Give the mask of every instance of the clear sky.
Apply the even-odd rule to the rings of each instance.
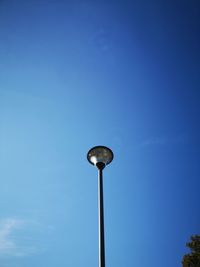
[[[200,0],[137,0],[133,1],[65,0],[0,0],[0,267],[98,267],[97,175],[96,169],[87,162],[86,155],[89,149],[96,145],[105,145],[110,147],[115,155],[114,161],[104,171],[105,222],[106,240],[106,257],[107,267],[180,267],[182,257],[187,251],[185,245],[191,234],[200,234],[200,166],[199,162],[200,140]]]

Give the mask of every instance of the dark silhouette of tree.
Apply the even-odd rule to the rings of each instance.
[[[200,235],[193,235],[195,236],[191,236],[191,241],[185,245],[191,250],[190,254],[188,254],[184,255],[182,262],[183,267],[200,267]]]

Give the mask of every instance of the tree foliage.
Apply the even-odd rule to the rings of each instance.
[[[193,235],[195,236],[191,236],[191,241],[185,245],[189,248],[190,248],[191,252],[183,257],[182,263],[183,267],[200,267],[200,235]]]

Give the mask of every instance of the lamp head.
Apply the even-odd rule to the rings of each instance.
[[[87,158],[89,162],[93,165],[97,166],[98,169],[102,169],[112,161],[114,156],[112,150],[107,147],[103,146],[96,146],[89,150],[89,151],[87,155]]]

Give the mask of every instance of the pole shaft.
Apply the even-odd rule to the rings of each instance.
[[[99,169],[98,176],[98,201],[99,223],[99,267],[105,267],[105,247],[104,230],[104,213],[103,196],[103,170],[101,169]]]

